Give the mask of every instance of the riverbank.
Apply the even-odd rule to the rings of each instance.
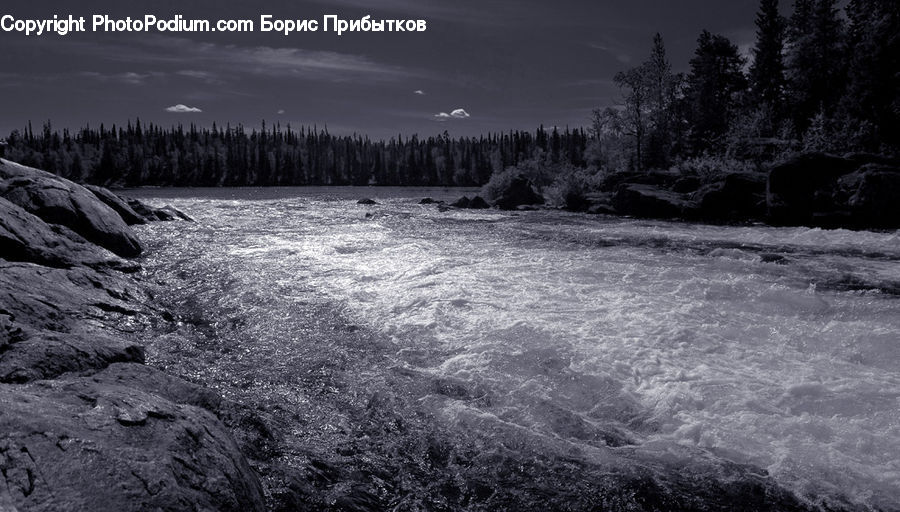
[[[144,364],[145,352],[138,335],[150,322],[165,321],[165,314],[136,275],[141,266],[132,259],[141,253],[141,244],[128,224],[174,218],[174,211],[148,208],[137,202],[130,204],[102,189],[89,189],[49,174],[4,160],[0,162],[0,401],[0,470],[0,510],[42,511],[69,510],[170,510],[201,509],[244,511],[265,509],[262,488],[229,430],[218,417],[226,406],[217,394]]]

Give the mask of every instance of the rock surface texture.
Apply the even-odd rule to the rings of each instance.
[[[92,510],[97,511],[264,510],[264,497],[257,476],[249,466],[231,432],[219,419],[220,400],[214,393],[144,365],[144,348],[132,340],[141,324],[157,314],[152,301],[133,278],[122,273],[139,270],[139,264],[121,258],[139,255],[142,246],[127,225],[184,215],[173,209],[156,209],[139,203],[143,213],[105,188],[84,187],[44,172],[0,159],[0,404],[0,511]]]

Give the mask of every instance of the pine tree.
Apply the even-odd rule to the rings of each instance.
[[[784,39],[785,21],[778,11],[778,0],[761,0],[756,20],[757,40],[753,51],[754,59],[750,69],[749,75],[752,97],[755,104],[768,111],[775,117],[770,123],[773,127],[779,124],[782,113],[785,82],[783,53],[784,49]]]
[[[740,95],[746,90],[747,82],[743,73],[744,59],[740,56],[737,46],[725,37],[720,35],[714,35],[704,30],[698,39],[698,46],[690,63],[690,69],[685,93],[686,113],[690,124],[689,143],[693,154],[698,154],[708,151],[718,152],[724,149],[719,146],[721,136],[725,134],[738,109]]]

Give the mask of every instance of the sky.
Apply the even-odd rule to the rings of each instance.
[[[2,2],[0,15],[20,20],[72,16],[87,18],[88,30],[94,13],[116,18],[154,16],[163,20],[180,14],[186,19],[253,19],[255,32],[235,33],[139,32],[46,34],[38,36],[0,30],[0,135],[31,124],[37,129],[49,120],[55,129],[120,125],[136,119],[163,125],[243,125],[248,128],[266,125],[316,126],[338,134],[359,134],[379,139],[417,134],[424,137],[447,132],[455,136],[552,126],[576,128],[589,125],[591,110],[622,102],[612,77],[648,58],[653,35],[661,32],[674,70],[685,71],[701,29],[727,36],[746,53],[753,46],[757,0],[554,0],[287,0],[250,2],[245,0],[65,1],[30,0],[26,2]],[[334,30],[284,34],[259,31],[262,14],[280,19],[322,19],[327,14],[346,19],[424,19],[428,28],[423,32],[370,32],[337,34]]]

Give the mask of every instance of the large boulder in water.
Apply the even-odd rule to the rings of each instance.
[[[725,176],[721,181],[702,187],[692,194],[691,198],[699,208],[698,215],[705,220],[736,220],[759,219],[764,218],[766,211],[766,176],[762,174],[740,173],[733,173]]]
[[[877,164],[868,164],[853,173],[843,176],[839,181],[839,187],[846,198],[846,202],[856,225],[881,228],[895,228],[900,227],[900,167]]]
[[[523,176],[516,176],[510,180],[506,187],[495,193],[494,205],[504,210],[514,210],[518,207],[524,205],[532,205],[543,204],[544,200],[543,196],[536,192],[531,181],[527,178]]]
[[[817,213],[833,211],[835,207],[833,195],[834,188],[839,178],[854,171],[856,167],[853,161],[832,155],[817,153],[808,153],[796,156],[772,168],[769,174],[767,184],[767,213],[770,221],[779,224],[812,224]]]
[[[4,161],[0,165],[0,195],[48,223],[66,226],[86,239],[123,257],[131,257],[138,256],[142,249],[139,241],[119,214],[82,186],[42,171]]]
[[[651,185],[623,184],[616,192],[612,199],[613,206],[618,213],[643,218],[659,218],[666,219],[683,217],[692,211],[693,205],[681,194],[661,189]]]
[[[0,402],[4,403],[0,421],[0,468],[4,477],[0,500],[3,509],[37,511],[78,510],[117,511],[176,510],[264,511],[264,499],[259,482],[227,430],[211,412],[143,389],[140,383],[148,368],[132,364],[118,364],[91,377],[71,377],[21,386],[0,385]],[[185,387],[176,377],[157,375],[173,383],[172,388]],[[137,379],[128,378],[132,370],[139,372]]]
[[[779,224],[864,228],[869,227],[882,227],[887,228],[900,226],[900,215],[896,198],[900,187],[900,161],[877,155],[853,154],[842,157],[817,153],[800,155],[772,168],[769,174],[767,186],[767,205],[769,221]]]

